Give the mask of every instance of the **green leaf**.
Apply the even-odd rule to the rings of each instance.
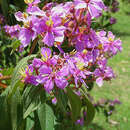
[[[72,113],[72,117],[73,121],[76,121],[80,115],[81,107],[81,102],[80,97],[73,92],[71,88],[67,87],[67,94],[71,105]]]
[[[44,103],[46,99],[45,95],[45,91],[39,86],[35,87],[36,86],[27,86],[27,87],[24,92],[23,95],[24,108],[23,112],[24,110],[24,119],[30,115],[30,113],[38,109],[38,108],[43,101]]]
[[[4,76],[11,75],[13,72],[14,68],[8,68],[6,69],[2,69],[1,71],[2,75],[6,75]]]
[[[86,100],[87,110],[87,117],[85,123],[87,125],[91,123],[94,118],[95,114],[95,109],[93,105],[86,96]]]
[[[11,128],[11,123],[10,112],[10,108],[8,104],[7,97],[8,94],[10,90],[9,86],[0,96],[0,130],[10,130]]]
[[[19,125],[23,119],[23,115],[22,117],[23,113],[22,106],[22,97],[18,89],[17,89],[16,93],[13,95],[11,99],[8,100],[10,101],[8,101],[10,105],[11,110],[10,108],[11,112],[10,110],[11,116],[12,128],[13,130],[17,130]]]
[[[21,76],[20,72],[23,67],[24,70],[28,63],[28,60],[35,57],[37,55],[30,55],[32,56],[28,56],[22,59],[17,65],[14,70],[13,75],[12,73],[11,86],[11,90],[9,94],[9,98],[14,94],[17,89],[17,88],[19,85],[20,84],[16,84],[20,81],[21,77]]]
[[[88,124],[90,124],[94,118],[95,114],[95,109],[93,105],[89,100],[87,96],[87,93],[85,92],[81,89],[80,90],[85,97],[85,101],[87,109],[87,115],[85,123],[88,127]]]
[[[55,94],[59,108],[61,108],[61,112],[62,111],[66,113],[67,103],[68,105],[68,100],[67,96],[64,92],[64,90],[58,89],[55,93]]]
[[[11,44],[11,45],[13,49],[11,52],[11,55],[15,50],[16,52],[16,49],[20,46],[21,42],[20,41],[15,39]]]
[[[51,107],[45,103],[43,103],[43,105],[42,103],[38,109],[38,116],[40,121],[41,129],[44,130],[53,130],[54,128],[54,115],[53,111]]]
[[[8,10],[9,8],[8,4],[9,4],[8,0],[1,0],[1,5],[2,11],[5,17],[6,16],[7,18],[8,14]]]
[[[26,120],[26,130],[31,130],[33,127],[35,123],[34,118],[34,113],[31,113],[27,119]]]

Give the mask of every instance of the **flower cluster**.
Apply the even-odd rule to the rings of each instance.
[[[44,44],[51,47],[52,46],[61,46],[61,45],[67,38],[69,42],[70,40],[70,44],[74,46],[74,45],[78,46],[79,42],[83,41],[85,42],[91,38],[90,33],[94,34],[95,32],[91,29],[90,28],[91,23],[91,19],[99,17],[101,14],[102,10],[105,7],[102,1],[103,0],[97,0],[99,1],[93,0],[86,0],[88,1],[82,0],[74,0],[74,2],[68,2],[59,4],[53,3],[49,3],[45,5],[42,9],[42,10],[37,6],[40,1],[35,0],[27,1],[24,2],[28,4],[28,9],[27,7],[26,12],[23,12],[23,13],[19,11],[15,13],[16,20],[23,23],[23,25],[19,27],[18,25],[9,28],[9,26],[5,27],[6,32],[12,36],[13,30],[15,34],[15,31],[20,32],[15,36],[21,41],[23,49],[26,46],[37,37],[40,36]],[[8,31],[8,29],[10,30],[12,31]],[[83,45],[84,47],[84,42]]]
[[[115,36],[110,32],[101,31],[97,32],[91,28],[92,19],[101,16],[102,11],[105,7],[104,3],[100,0],[75,0],[72,2],[67,2],[59,4],[55,3],[49,3],[45,5],[41,10],[38,5],[41,2],[38,0],[25,0],[25,3],[28,4],[28,8],[23,13],[19,11],[15,14],[17,21],[23,22],[23,26],[16,25],[12,27],[8,26],[5,27],[6,31],[11,37],[15,37],[19,39],[22,43],[20,48],[26,47],[33,41],[37,38],[43,42],[43,46],[41,49],[41,58],[34,58],[31,64],[26,68],[25,72],[22,71],[22,74],[24,82],[32,84],[36,86],[40,85],[44,86],[45,90],[49,93],[56,87],[63,89],[69,85],[69,84],[73,84],[76,90],[84,84],[84,86],[88,87],[86,83],[94,81],[100,86],[103,84],[103,80],[110,80],[115,77],[111,67],[107,66],[107,60],[118,52],[122,50],[121,42],[120,39],[115,39]],[[68,47],[72,47],[74,50],[71,52],[64,52],[62,46],[65,43]],[[60,54],[57,54],[49,48],[55,46],[60,50]]]

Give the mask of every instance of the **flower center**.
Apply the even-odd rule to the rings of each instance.
[[[25,0],[23,1],[27,4],[31,4],[34,0]]]
[[[52,27],[54,23],[55,22],[53,22],[51,17],[48,18],[50,19],[46,21],[46,25],[50,27]]]
[[[107,39],[111,42],[115,41],[114,40],[114,39],[110,37]]]

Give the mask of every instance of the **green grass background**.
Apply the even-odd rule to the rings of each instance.
[[[113,16],[117,18],[117,23],[114,25],[113,25],[112,29],[117,38],[119,36],[123,43],[123,49],[122,53],[117,53],[119,54],[109,60],[109,64],[113,69],[116,75],[116,79],[115,79],[110,82],[105,82],[103,86],[100,88],[97,86],[96,85],[91,93],[93,96],[95,100],[97,100],[101,98],[118,99],[122,102],[122,104],[116,106],[116,110],[112,116],[109,118],[112,120],[118,123],[115,125],[108,123],[105,120],[105,116],[104,118],[103,113],[96,113],[96,115],[91,127],[89,127],[93,129],[91,130],[130,130],[130,4],[128,4],[120,2],[120,11],[117,13],[113,15]]]

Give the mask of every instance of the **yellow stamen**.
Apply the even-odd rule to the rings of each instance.
[[[69,53],[71,54],[69,55],[73,55],[76,54],[77,51],[75,49]]]
[[[50,59],[51,55],[48,57],[47,52],[45,52],[45,56],[42,55],[42,59],[43,61],[47,61],[49,57]]]
[[[24,23],[24,27],[27,28],[30,26],[30,22],[29,21]]]
[[[79,70],[83,70],[85,65],[86,64],[80,61],[77,62],[77,67]]]
[[[102,50],[103,49],[103,45],[101,44],[99,44],[98,47],[98,49]]]
[[[25,3],[28,4],[32,3],[34,0],[24,0]]]
[[[24,79],[26,76],[25,69],[23,68],[21,68],[19,72]]]
[[[28,14],[24,12],[22,15],[26,20],[28,16]]]
[[[107,39],[111,42],[115,41],[114,40],[114,39],[110,37]]]
[[[46,21],[46,25],[52,27],[54,23],[55,22],[53,22],[51,17],[50,16],[48,21]]]
[[[97,35],[101,34],[99,33],[101,32],[96,32]]]
[[[69,21],[71,19],[69,18],[62,18],[62,25],[63,25]]]
[[[85,49],[81,52],[86,55],[88,51]]]

